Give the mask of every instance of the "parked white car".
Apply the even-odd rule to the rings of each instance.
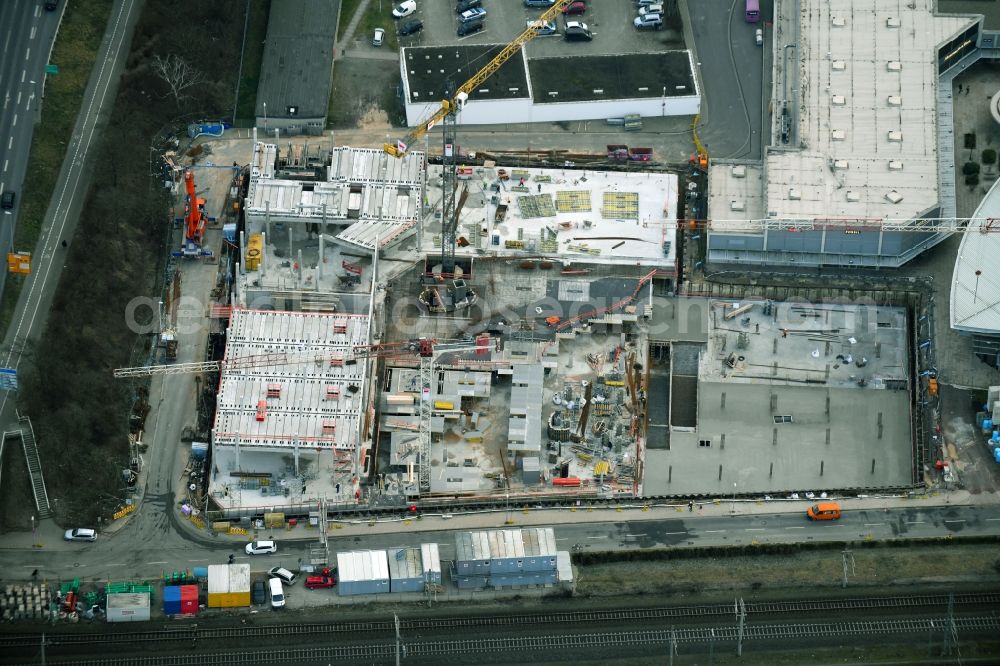
[[[372,41],[372,45],[376,47],[381,47],[384,42],[385,30],[382,28],[375,28],[374,35]]]
[[[416,0],[406,0],[398,5],[391,11],[394,18],[402,18],[413,14],[417,8]]]

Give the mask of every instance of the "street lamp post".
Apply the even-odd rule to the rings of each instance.
[[[737,489],[737,484],[735,481],[733,485],[734,489],[733,492],[733,496],[731,506],[731,514],[735,514],[735,504]]]
[[[31,522],[33,537],[36,535],[36,516],[32,514],[31,518]]]
[[[267,129],[267,109],[266,100],[263,104],[264,127],[264,132],[266,135]]]

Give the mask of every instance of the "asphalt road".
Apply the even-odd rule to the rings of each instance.
[[[38,119],[46,66],[65,2],[58,10],[50,13],[44,10],[42,0],[9,0],[0,4],[0,39],[3,45],[0,55],[0,94],[3,98],[0,119],[0,193],[11,191],[15,192],[15,206],[13,210],[4,210],[0,224],[0,255],[5,256],[11,248],[20,204],[20,195],[27,166],[35,123]],[[5,285],[6,271],[0,271],[0,293]]]
[[[142,0],[117,0],[112,9],[106,33],[100,47],[95,64],[47,212],[37,246],[33,249],[32,272],[19,298],[12,323],[4,339],[4,348],[8,350],[0,359],[4,367],[18,368],[24,343],[42,331],[63,266],[62,240],[72,238],[90,180],[91,149],[99,137],[98,131],[105,122],[115,96],[120,74],[124,66],[135,23],[141,12]],[[0,405],[0,419],[4,423],[16,423],[11,394],[5,393]],[[0,24],[4,23],[4,13],[10,5],[24,6],[33,13],[40,1],[17,0],[13,3],[1,3]],[[24,77],[25,83],[32,81],[26,70],[15,68],[16,78]],[[24,114],[9,117],[12,129],[29,124],[20,119],[14,125],[14,120]],[[13,31],[31,35],[37,32],[28,25]],[[18,60],[17,53],[5,48],[3,57]],[[39,56],[42,71],[49,55],[47,49]],[[27,156],[31,134],[24,141],[23,155]],[[25,157],[19,167],[23,178]],[[56,18],[50,14],[47,20],[54,24]]]
[[[743,0],[708,0],[703,2],[688,2],[690,28],[694,37],[697,63],[703,88],[702,111],[698,134],[713,158],[731,158],[760,159],[768,136],[767,122],[762,122],[770,95],[771,45],[769,30],[765,23],[747,24],[744,17]],[[763,47],[756,46],[754,34],[758,27],[764,29],[765,41]],[[770,0],[765,0],[761,3],[762,17],[770,17],[773,10]]]
[[[554,529],[559,549],[585,551],[704,546],[821,541],[832,542],[1000,534],[1000,506],[928,506],[915,504],[897,508],[848,510],[839,522],[810,523],[801,512],[761,513],[756,504],[724,502],[700,512],[678,512],[666,509],[624,514],[621,520],[601,522],[568,522],[586,520],[584,513],[538,512],[531,514],[534,519],[543,516]],[[225,538],[193,537],[186,529],[176,533],[170,524],[172,512],[168,504],[155,501],[146,503],[141,511],[145,519],[113,536],[103,536],[93,544],[64,543],[50,537],[43,548],[33,548],[29,540],[9,538],[0,547],[0,565],[7,579],[25,579],[37,568],[40,575],[55,578],[76,577],[102,579],[155,578],[168,571],[225,562],[232,552],[238,561],[250,561],[256,573],[278,565],[296,569],[307,554],[308,541],[283,541],[280,530],[273,535],[280,545],[276,555],[251,557],[244,556],[241,542]],[[371,528],[364,522],[331,531],[330,551],[383,548],[427,542],[439,542],[442,560],[454,559],[454,530],[469,529],[467,521],[502,526],[504,513],[444,520],[430,516],[408,526],[400,523],[379,524]],[[260,538],[273,536],[262,532]]]

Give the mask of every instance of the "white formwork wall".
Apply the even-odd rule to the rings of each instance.
[[[528,98],[509,100],[473,101],[466,105],[459,116],[459,124],[466,125],[597,120],[609,118],[619,118],[632,113],[644,117],[677,116],[695,115],[700,112],[700,95],[685,96],[537,104]],[[440,100],[427,102],[406,104],[407,125],[415,126],[440,108]]]

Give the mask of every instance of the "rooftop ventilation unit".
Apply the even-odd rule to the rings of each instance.
[[[886,66],[888,71],[893,71],[897,72],[902,70],[902,63],[899,61],[892,60],[894,61],[888,61]]]
[[[798,190],[793,188],[788,190],[788,198],[791,200],[796,200],[796,201],[801,199],[801,192]]]
[[[734,211],[745,211],[745,203],[742,201],[731,201],[730,208]]]
[[[845,27],[846,21],[844,18],[836,16],[831,16],[831,22],[834,27]]]
[[[903,170],[903,162],[896,160],[892,160],[888,162],[888,169],[896,171]]]
[[[845,71],[847,66],[845,60],[833,60],[832,63],[832,69],[836,71]]]
[[[902,142],[903,138],[903,135],[901,131],[895,130],[897,131],[888,131],[888,140],[891,142]]]
[[[852,190],[848,190],[846,194],[847,201],[852,202],[857,202],[861,200],[861,196],[860,192]]]
[[[839,129],[834,129],[831,134],[833,141],[842,141],[846,139],[846,131]]]
[[[849,168],[849,162],[846,160],[834,160],[833,165],[833,169],[845,170]]]
[[[901,202],[904,198],[895,190],[891,190],[885,194],[886,200],[893,204],[897,204]]]
[[[832,104],[838,106],[842,106],[846,104],[846,100],[845,96],[841,95],[832,95]]]
[[[901,24],[899,18],[895,17],[888,17],[886,20],[886,26],[889,28],[899,28]]]
[[[732,176],[735,178],[744,178],[746,175],[746,167],[743,165],[734,165],[732,168]]]
[[[887,97],[887,102],[889,106],[901,106],[902,102],[901,96],[891,95]]]

